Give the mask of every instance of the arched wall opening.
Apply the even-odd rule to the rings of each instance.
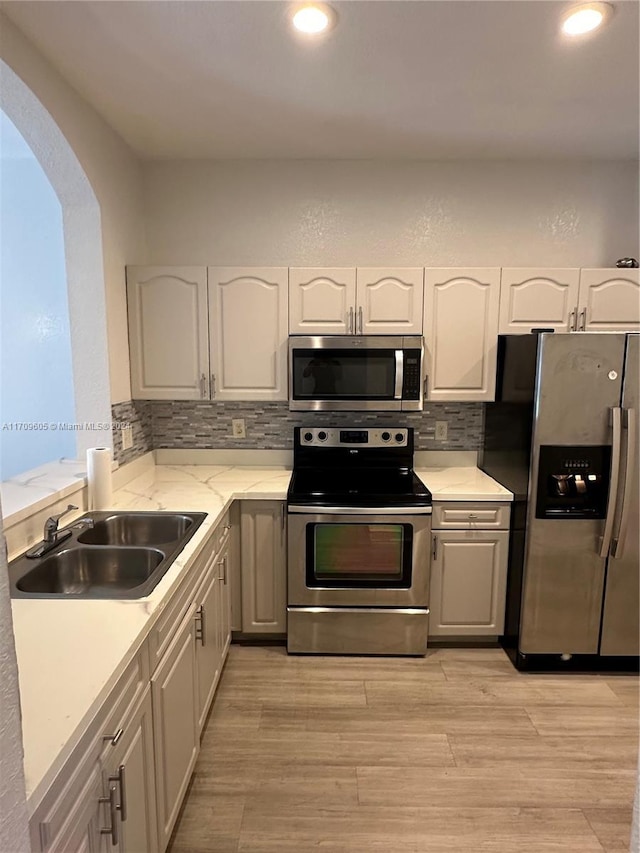
[[[67,287],[73,390],[75,409],[72,428],[74,433],[76,458],[82,460],[88,448],[98,446],[112,446],[110,394],[101,220],[99,203],[88,179],[72,148],[49,113],[32,92],[5,62],[0,61],[1,88],[0,93],[0,106],[32,151],[56,194],[61,207]],[[53,388],[58,381],[68,381],[69,377],[61,377],[56,363],[49,365],[48,381]]]

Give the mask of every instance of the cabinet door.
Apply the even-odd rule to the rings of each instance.
[[[199,740],[197,726],[197,683],[195,653],[195,622],[196,604],[193,602],[151,681],[152,687],[153,716],[156,769],[156,794],[158,814],[158,842],[161,853],[165,850],[180,809],[196,760],[199,748]]]
[[[471,269],[425,269],[425,370],[427,382],[427,398],[431,400],[490,401],[495,398],[495,386],[499,292],[499,268]]]
[[[580,307],[579,328],[586,331],[640,331],[640,274],[638,269],[616,269],[581,269],[580,274],[580,290],[579,299]]]
[[[244,633],[286,633],[286,573],[285,552],[286,522],[285,503],[277,501],[243,501],[241,509],[241,563],[242,585],[242,629]]]
[[[356,295],[357,311],[356,332],[363,334],[396,334],[401,335],[422,334],[423,326],[423,268],[357,268],[357,291]]]
[[[326,335],[355,334],[356,276],[356,268],[289,268],[289,330],[290,334]]]
[[[214,561],[206,574],[200,593],[197,597],[196,644],[196,653],[198,684],[198,733],[202,732],[220,674],[221,661],[220,646],[220,607],[219,603],[220,591],[220,583],[218,579],[218,564]]]
[[[529,333],[534,329],[552,330],[556,332],[568,332],[576,328],[580,269],[575,268],[502,268],[501,278],[499,334],[522,334]]]
[[[110,828],[110,816],[108,806],[99,802],[102,795],[100,769],[97,762],[80,794],[70,807],[69,812],[60,830],[52,840],[48,838],[46,828],[41,827],[41,849],[47,853],[102,853],[108,849],[106,839],[110,849],[118,852],[118,842],[112,846],[110,834],[106,834],[101,831]],[[118,838],[117,833],[114,838]]]
[[[206,269],[202,267],[127,267],[128,314],[131,366],[132,398],[188,400],[201,399],[209,396],[209,352]]]
[[[210,267],[208,273],[212,386],[212,398],[220,400],[287,400],[288,272],[286,267],[258,268]]]
[[[509,533],[477,530],[432,532],[433,559],[431,572],[429,636],[497,636],[502,634],[504,626],[505,599]]]
[[[118,813],[118,832],[121,853],[157,853],[157,814],[156,807],[152,707],[150,688],[147,688],[144,699],[131,719],[124,727],[125,734],[106,764],[103,774],[103,795],[108,796],[110,785],[116,784],[118,800],[121,807]]]

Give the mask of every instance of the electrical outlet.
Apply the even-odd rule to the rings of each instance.
[[[246,438],[245,421],[242,417],[237,419],[232,419],[232,436],[235,438]]]
[[[436,421],[435,426],[435,440],[440,441],[446,441],[448,432],[448,422],[444,421]]]
[[[132,426],[121,427],[121,433],[122,451],[130,449],[133,445],[133,430]]]

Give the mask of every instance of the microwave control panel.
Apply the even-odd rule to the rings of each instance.
[[[420,367],[421,361],[421,350],[403,350],[403,381],[402,398],[405,400],[419,400],[421,389],[421,371]]]

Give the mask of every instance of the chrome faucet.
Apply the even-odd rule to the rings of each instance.
[[[64,541],[72,535],[72,530],[58,531],[58,523],[61,518],[72,510],[79,509],[74,505],[68,505],[65,511],[50,517],[45,522],[44,527],[43,540],[24,554],[28,558],[39,558],[45,555],[60,543]]]
[[[48,544],[57,542],[58,538],[58,525],[59,521],[63,516],[72,511],[78,509],[78,507],[74,505],[68,505],[65,511],[50,517],[45,521],[44,530],[43,541]]]

